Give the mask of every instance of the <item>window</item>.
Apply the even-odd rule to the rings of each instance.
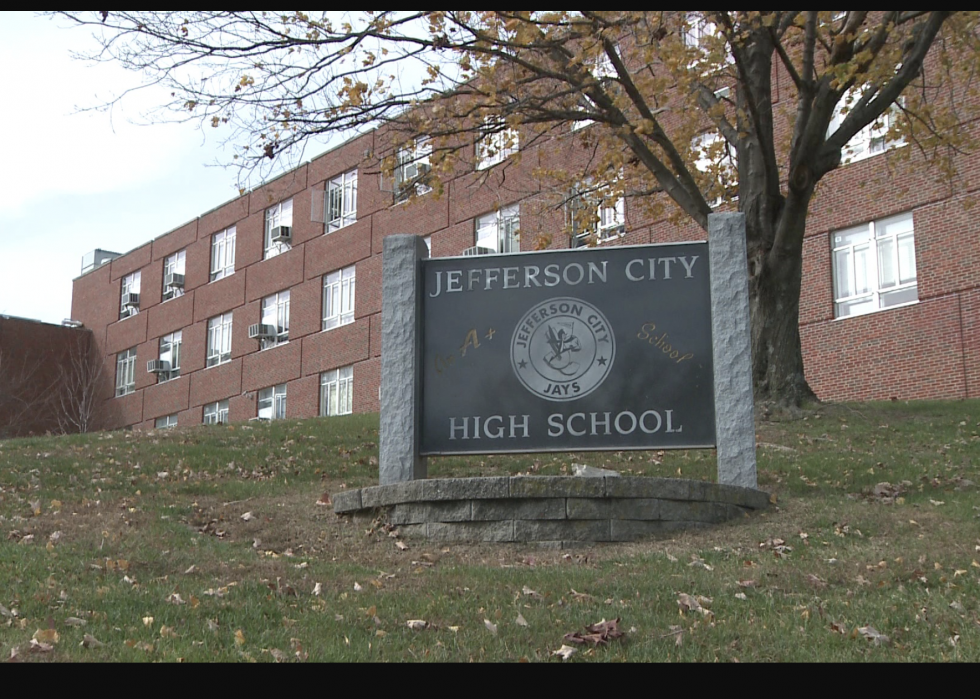
[[[229,401],[225,400],[204,406],[203,415],[203,421],[205,425],[227,424],[229,413]]]
[[[896,125],[900,110],[899,106],[893,105],[884,115],[861,130],[847,143],[842,152],[842,163],[847,164],[859,161],[905,145],[903,138],[888,139],[888,132]],[[851,90],[843,96],[837,106],[827,134],[829,139],[840,128],[859,96],[855,90]]]
[[[269,326],[275,329],[275,337],[260,338],[261,350],[269,349],[288,342],[289,328],[290,292],[287,290],[263,299],[262,304],[260,325]]]
[[[346,367],[321,374],[320,417],[326,417],[352,414],[353,388],[353,367]]]
[[[224,278],[233,275],[235,270],[236,236],[236,226],[216,234],[212,237],[211,264],[210,280],[213,282]]]
[[[135,370],[137,354],[136,348],[132,348],[117,355],[116,385],[116,389],[115,393],[116,397],[126,396],[135,392]]]
[[[713,208],[721,205],[727,197],[737,197],[738,187],[738,175],[736,153],[725,138],[717,132],[708,132],[695,138],[692,144],[692,155],[696,156],[695,165],[697,170],[708,175],[712,181],[704,193],[707,201]]]
[[[185,270],[186,262],[186,251],[181,251],[173,255],[165,258],[163,272],[163,302],[184,295],[184,289]]]
[[[258,418],[262,420],[278,420],[285,419],[286,415],[286,385],[282,385],[271,388],[264,389],[259,392],[258,411]]]
[[[467,252],[474,254],[505,254],[520,251],[519,233],[520,223],[520,205],[513,205],[500,210],[480,217],[476,219],[476,247]]]
[[[566,211],[572,233],[572,248],[585,247],[593,238],[598,244],[617,239],[625,235],[625,199],[621,196],[602,196],[600,191],[588,191],[591,187],[583,186],[578,192],[573,194],[568,203]]]
[[[708,64],[714,60],[710,54],[713,48],[711,44],[721,38],[717,25],[710,21],[693,13],[688,13],[685,19],[684,44],[695,53],[689,65],[693,68]],[[729,64],[734,64],[734,58],[726,42],[725,49],[725,61]]]
[[[430,158],[432,149],[429,139],[424,137],[418,139],[410,146],[399,150],[397,154],[397,163],[394,173],[396,203],[408,200],[413,192],[418,196],[422,196],[432,191],[432,187],[428,183],[428,178],[431,168]]]
[[[233,313],[229,313],[210,319],[208,323],[207,353],[206,366],[211,367],[226,363],[231,361],[232,330]]]
[[[168,416],[157,418],[155,422],[155,429],[170,429],[178,427],[178,414],[174,414]]]
[[[139,313],[140,299],[141,271],[137,271],[121,279],[121,296],[120,319],[124,319],[130,317]]]
[[[328,211],[327,232],[332,232],[357,222],[357,170],[353,170],[329,181],[327,187],[327,201]]]
[[[182,331],[178,331],[160,339],[159,348],[159,359],[167,369],[162,371],[158,374],[158,382],[163,383],[180,377],[180,360],[182,340]]]
[[[835,299],[835,313],[837,318],[860,315],[918,301],[913,216],[908,213],[894,217],[837,232],[832,234]]]
[[[592,62],[591,73],[599,82],[604,84],[609,80],[618,78],[618,74],[609,56],[603,50]],[[582,110],[590,112],[594,112],[597,108],[593,101],[587,96],[583,96],[579,105]],[[586,119],[573,122],[571,126],[571,131],[576,131],[586,127],[594,123],[592,119]]]
[[[264,259],[269,259],[290,250],[291,248],[293,217],[293,209],[292,200],[287,200],[267,210],[265,218]]]
[[[322,329],[326,331],[354,322],[355,294],[355,276],[356,268],[352,266],[329,274],[324,277],[323,288],[323,316]]]
[[[505,126],[492,118],[485,119],[484,136],[476,145],[477,169],[482,170],[492,167],[502,162],[510,156],[518,152],[519,148],[519,134],[514,128]]]

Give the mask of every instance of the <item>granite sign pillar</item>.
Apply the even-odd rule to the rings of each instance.
[[[715,413],[719,484],[757,489],[757,481],[752,360],[745,218],[743,214],[718,214],[709,216],[709,250],[711,277],[712,333],[713,337]]]
[[[426,463],[419,453],[421,402],[421,260],[428,257],[426,245],[420,237],[409,235],[395,235],[384,238],[383,250],[381,420],[379,462],[381,486],[427,479]]]

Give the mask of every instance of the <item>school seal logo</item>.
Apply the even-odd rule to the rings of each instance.
[[[603,314],[591,304],[572,298],[557,298],[537,305],[524,316],[516,327],[511,344],[511,358],[513,370],[521,382],[531,393],[553,402],[569,402],[585,397],[597,389],[608,376],[615,360],[615,340],[611,327]]]

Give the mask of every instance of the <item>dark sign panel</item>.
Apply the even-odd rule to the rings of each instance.
[[[677,245],[585,250],[424,260],[422,415],[422,455],[714,447],[715,442],[708,244]]]

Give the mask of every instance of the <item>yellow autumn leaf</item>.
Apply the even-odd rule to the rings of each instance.
[[[61,638],[55,629],[45,629],[43,630],[37,630],[31,639],[41,643],[52,644],[57,644]]]
[[[242,646],[246,643],[245,636],[241,629],[235,631],[235,642],[236,646]]]

